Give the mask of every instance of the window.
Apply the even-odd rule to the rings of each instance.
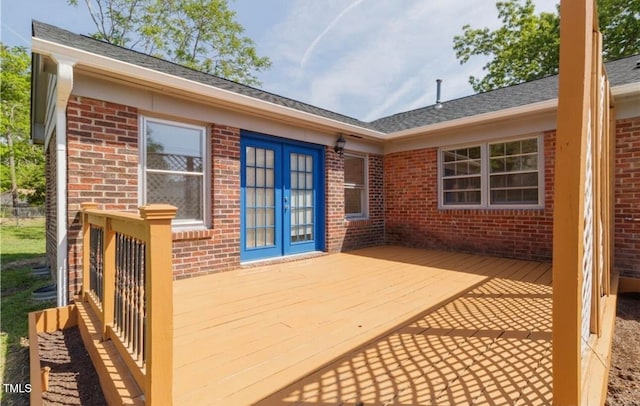
[[[476,205],[481,204],[481,147],[474,147],[443,151],[443,191],[445,204],[470,205]]]
[[[543,161],[542,152],[542,137],[485,143],[477,145],[440,150],[439,158],[440,166],[440,206],[444,208],[454,207],[525,208],[541,208],[543,201],[543,171],[540,166]]]
[[[205,225],[207,216],[206,203],[207,202],[206,181],[208,162],[207,158],[206,127],[196,126],[155,119],[143,118],[142,129],[142,154],[141,161],[143,168],[143,176],[142,187],[143,204],[160,203],[171,204],[178,208],[174,225]]]
[[[347,218],[363,218],[367,216],[367,189],[366,185],[367,179],[367,165],[366,158],[361,156],[344,155],[344,190],[345,214]]]

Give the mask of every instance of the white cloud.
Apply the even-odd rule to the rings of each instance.
[[[443,101],[457,98],[473,93],[467,79],[471,75],[482,76],[481,68],[485,61],[476,59],[462,66],[458,63],[453,50],[453,36],[461,33],[463,24],[470,24],[475,27],[499,27],[495,3],[484,0],[450,0],[445,3],[420,0],[392,0],[350,1],[330,0],[315,2],[304,0],[291,0],[284,9],[288,12],[265,34],[263,51],[274,61],[273,71],[262,77],[265,87],[271,91],[341,113],[367,120],[435,103],[436,78],[443,78]],[[554,9],[555,0],[537,0],[543,7],[537,11]]]

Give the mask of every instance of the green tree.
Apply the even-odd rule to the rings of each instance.
[[[495,3],[503,26],[493,31],[488,28],[476,29],[467,24],[462,27],[464,33],[454,36],[453,42],[456,55],[462,65],[467,62],[474,56],[484,56],[490,58],[482,69],[488,73],[482,78],[471,76],[468,80],[476,92],[486,91],[539,78],[557,73],[559,64],[559,6],[554,13],[543,12],[537,15],[532,0],[508,0]],[[600,30],[603,34],[603,57],[608,60],[640,53],[640,0],[598,0]]]
[[[268,69],[271,65],[269,58],[258,56],[254,42],[243,34],[245,29],[235,19],[235,12],[229,9],[226,0],[84,0],[97,29],[93,37],[118,45],[170,60],[176,63],[242,83],[250,85],[260,85],[255,73]],[[67,0],[70,5],[77,6],[79,0]]]
[[[38,204],[44,202],[44,159],[42,148],[31,144],[29,135],[30,123],[30,76],[31,58],[24,47],[15,47],[11,48],[0,43],[0,55],[1,65],[0,87],[2,116],[0,118],[0,189],[4,191],[11,190],[14,207],[17,203],[20,189],[27,191],[27,197],[30,203]]]

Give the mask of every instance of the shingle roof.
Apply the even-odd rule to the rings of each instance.
[[[258,99],[348,124],[388,133],[444,122],[452,120],[557,98],[558,76],[552,76],[444,102],[442,109],[436,109],[433,105],[381,118],[371,122],[366,122],[334,112],[205,73],[135,51],[117,46],[37,21],[33,21],[33,33],[34,37],[136,65]],[[636,67],[640,59],[640,54],[606,63],[606,67],[611,86],[617,86],[632,83],[640,83],[640,68]]]
[[[32,33],[33,37],[45,40],[114,59],[197,82],[276,104],[341,122],[371,129],[375,129],[370,124],[347,116],[291,99],[205,73],[145,54],[118,46],[86,36],[75,34],[69,31],[44,23],[33,20],[32,25]]]
[[[433,106],[429,106],[385,117],[371,122],[378,129],[386,133],[394,132],[471,116],[553,99],[557,97],[558,91],[558,75],[555,75],[539,79],[461,98],[445,102],[440,110]],[[605,66],[611,86],[615,86],[633,83],[640,83],[640,69],[636,65],[640,60],[640,54],[606,63]]]

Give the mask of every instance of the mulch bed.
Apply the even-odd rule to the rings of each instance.
[[[609,375],[608,396],[605,404],[609,406],[640,406],[640,293],[619,294],[618,300],[616,324],[613,344],[611,366]]]
[[[74,327],[65,330],[39,334],[39,352],[41,360],[41,367],[49,366],[51,369],[49,377],[49,390],[43,393],[44,405],[87,405],[98,406],[107,405],[99,383],[99,379],[89,356],[83,344],[78,327]]]

